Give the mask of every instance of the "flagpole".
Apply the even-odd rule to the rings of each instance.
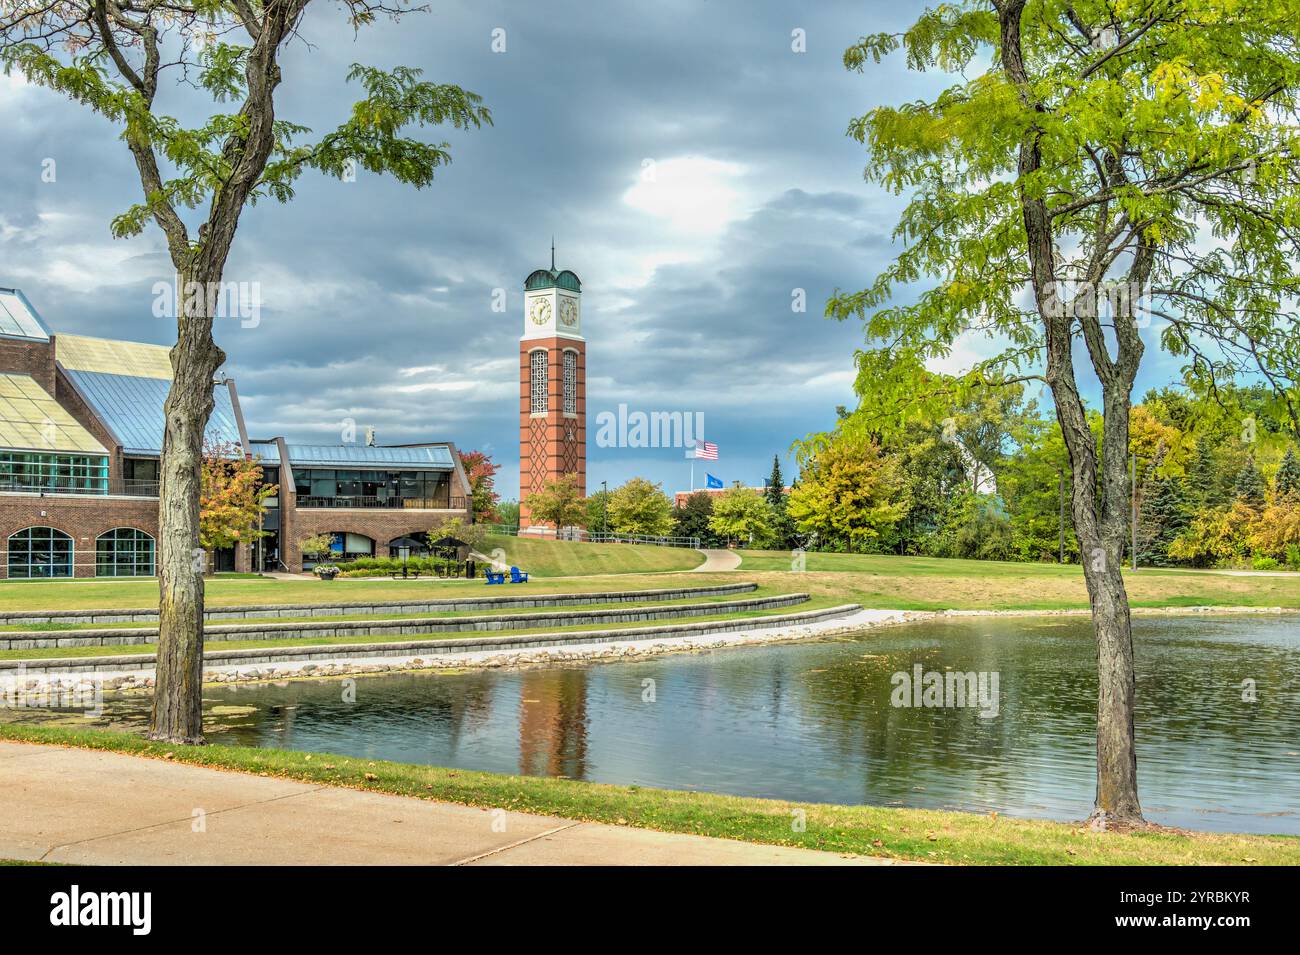
[[[694,490],[694,463],[695,459],[693,454],[691,460],[691,476],[690,487],[692,494]]]

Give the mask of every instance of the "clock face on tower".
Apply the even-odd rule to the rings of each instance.
[[[537,325],[545,325],[551,320],[551,306],[549,300],[545,298],[537,298],[532,303],[529,310],[529,316],[532,322]]]
[[[576,301],[571,298],[566,297],[561,299],[559,309],[561,322],[568,327],[572,327],[577,324],[578,316],[578,307]]]

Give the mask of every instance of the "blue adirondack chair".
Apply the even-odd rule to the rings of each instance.
[[[505,576],[504,572],[495,572],[490,569],[485,569],[486,585],[501,584],[505,584]]]
[[[511,566],[511,582],[515,584],[524,583],[528,582],[528,572],[521,572],[518,567]]]

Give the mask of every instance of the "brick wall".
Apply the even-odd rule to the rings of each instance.
[[[29,375],[49,394],[53,397],[56,389],[55,376],[54,350],[52,341],[40,341],[0,338],[0,369],[7,373]]]
[[[74,577],[94,577],[96,568],[96,539],[101,534],[117,527],[134,527],[158,538],[158,504],[156,499],[114,498],[68,495],[37,497],[26,495],[0,494],[0,548],[4,549],[0,562],[0,578],[8,576],[8,537],[24,528],[40,526],[51,527],[73,537],[73,555]]]
[[[544,339],[530,339],[521,343],[520,356],[520,480],[521,526],[530,526],[527,497],[564,475],[576,475],[580,495],[586,495],[586,388],[585,341],[555,337]],[[531,409],[531,353],[539,349],[547,350],[548,377],[547,413],[534,418]],[[563,403],[563,357],[566,350],[577,353],[576,376],[576,414],[565,414]]]
[[[292,572],[302,571],[302,555],[299,544],[302,539],[319,534],[337,532],[358,534],[373,539],[375,556],[388,557],[388,541],[401,537],[435,531],[438,526],[453,518],[468,522],[470,518],[469,510],[433,510],[361,508],[357,509],[289,508],[288,533],[282,529],[281,556]]]

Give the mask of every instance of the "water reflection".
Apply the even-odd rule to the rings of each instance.
[[[355,702],[345,701],[340,680],[211,689],[207,702],[210,740],[507,772],[803,800],[963,809],[1066,819],[1081,819],[1090,808],[1094,783],[1095,651],[1087,623],[1076,619],[987,618],[892,628],[841,641],[751,648],[610,664],[529,670],[394,675],[356,680]],[[1300,617],[1139,618],[1137,626],[1139,769],[1144,808],[1157,821],[1199,829],[1300,833],[1300,716],[1294,704],[1300,677],[1297,649]],[[890,706],[891,675],[918,664],[927,669],[1000,673],[999,714],[984,720],[977,709],[921,709]],[[147,700],[110,701],[114,718],[139,723],[147,715]],[[1255,680],[1258,702],[1242,701],[1242,680]],[[654,702],[642,698],[646,678],[655,680]]]

